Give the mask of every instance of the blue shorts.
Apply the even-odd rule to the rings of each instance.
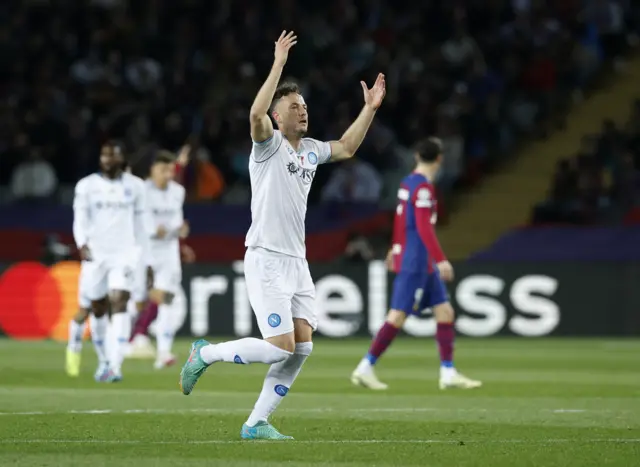
[[[440,277],[439,273],[436,269],[434,272],[429,274],[425,273],[403,272],[398,273],[394,281],[391,302],[391,309],[402,311],[409,315],[420,315],[424,310],[449,301],[447,291],[444,283]]]

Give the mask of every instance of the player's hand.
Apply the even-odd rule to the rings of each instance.
[[[82,261],[91,261],[92,257],[91,258],[91,253],[87,245],[83,245],[79,250],[79,255]]]
[[[181,147],[177,157],[176,162],[179,166],[183,167],[187,166],[190,160],[191,146],[188,144],[186,144]]]
[[[283,31],[278,39],[275,43],[275,53],[274,51],[275,63],[280,65],[284,65],[288,59],[288,55],[289,51],[297,42],[297,37],[293,31]]]
[[[190,232],[190,228],[189,224],[185,221],[180,228],[178,232],[179,238],[183,239],[187,238]]]
[[[452,266],[449,261],[443,261],[439,263],[436,263],[441,277],[445,282],[449,282],[453,281],[454,277],[454,271]]]
[[[389,271],[393,272],[393,256],[392,251],[390,248],[386,256],[385,261],[386,266]]]
[[[181,247],[181,251],[182,261],[185,263],[192,263],[195,261],[196,257],[195,253],[193,249],[187,245],[182,245]]]
[[[167,234],[168,232],[167,230],[163,225],[159,226],[156,233],[156,237],[159,239],[163,239]]]
[[[146,275],[146,288],[149,289],[153,286],[154,282],[154,274],[153,270],[151,266],[147,266]]]
[[[370,90],[364,81],[360,81],[363,89],[365,104],[375,110],[379,108],[386,94],[386,86],[385,77],[383,73],[379,73],[377,78],[372,88]]]

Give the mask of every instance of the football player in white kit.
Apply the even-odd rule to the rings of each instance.
[[[115,382],[122,380],[121,366],[131,331],[131,322],[126,312],[127,305],[132,287],[134,270],[141,255],[145,254],[149,221],[145,223],[145,196],[144,183],[141,179],[123,171],[123,158],[121,146],[114,142],[106,142],[101,148],[99,173],[89,175],[78,182],[75,189],[73,234],[83,262],[82,269],[83,290],[95,306],[108,297],[111,309],[111,329],[114,336],[107,339],[107,328],[95,330],[101,334],[91,336],[99,341],[108,343],[107,350],[108,363],[100,362],[96,380]]]
[[[149,294],[149,299],[158,304],[158,316],[156,322],[157,355],[154,367],[159,369],[175,364],[175,357],[172,352],[174,333],[172,322],[173,300],[180,287],[182,277],[179,240],[187,237],[189,228],[183,217],[183,206],[185,198],[185,188],[173,180],[175,173],[175,157],[170,151],[159,151],[151,166],[150,178],[145,182],[148,216],[152,223],[152,232],[149,244],[147,263],[152,267],[152,285]]]
[[[315,289],[305,257],[305,221],[308,194],[318,165],[330,161],[339,161],[352,157],[360,145],[385,95],[385,77],[379,74],[371,90],[361,81],[365,104],[358,117],[338,141],[323,142],[305,137],[308,123],[307,105],[297,86],[292,84],[278,85],[290,49],[296,42],[295,34],[283,32],[275,44],[275,60],[269,75],[256,97],[250,111],[250,124],[253,146],[249,162],[252,196],[251,205],[252,223],[246,238],[245,275],[249,298],[264,340],[247,338],[216,344],[201,340],[192,343],[190,355],[181,372],[180,383],[183,394],[190,394],[199,378],[212,363],[221,362],[241,364],[258,363],[270,364],[261,393],[248,419],[241,429],[242,439],[292,439],[277,431],[267,420],[287,393],[312,350],[312,334],[317,324],[314,301]],[[269,111],[278,128],[274,130]]]

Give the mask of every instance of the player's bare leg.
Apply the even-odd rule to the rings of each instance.
[[[175,333],[172,324],[172,317],[174,294],[164,291],[155,289],[150,292],[150,300],[158,304],[158,313],[156,329],[157,352],[154,367],[156,369],[161,369],[175,364],[177,358],[172,353],[172,347]]]
[[[85,328],[85,324],[89,314],[89,308],[84,308],[80,307],[73,319],[69,323],[69,332],[67,349],[66,354],[66,362],[65,367],[67,375],[71,377],[78,377],[80,372],[81,354],[83,343],[83,337]]]
[[[122,380],[122,365],[131,332],[131,321],[127,313],[127,303],[130,297],[130,292],[122,290],[115,290],[110,293],[109,300],[112,312],[111,321],[111,327],[112,337],[109,339],[111,348],[110,349],[109,363],[111,372],[111,376],[108,382],[117,382]]]
[[[386,390],[388,385],[380,381],[375,374],[374,367],[378,360],[389,347],[406,321],[407,316],[404,312],[397,310],[390,310],[387,316],[387,319],[374,338],[368,352],[351,375],[351,380],[353,384],[365,387],[374,390]]]
[[[465,389],[471,389],[479,387],[483,384],[480,381],[472,380],[457,372],[454,366],[453,361],[454,342],[455,334],[454,322],[455,314],[453,308],[449,302],[446,302],[433,307],[433,312],[437,323],[436,336],[441,361],[439,383],[440,389],[458,388]]]

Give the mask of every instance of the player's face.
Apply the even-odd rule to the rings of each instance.
[[[115,176],[121,171],[124,161],[122,153],[118,146],[105,145],[101,147],[100,164],[101,171],[110,176]]]
[[[151,171],[151,175],[152,179],[157,185],[165,187],[174,177],[175,173],[175,164],[171,163],[155,163],[152,167]]]
[[[293,135],[301,137],[306,134],[308,127],[308,119],[307,106],[302,96],[296,93],[292,93],[280,99],[274,110],[274,116],[279,127],[285,135]]]

